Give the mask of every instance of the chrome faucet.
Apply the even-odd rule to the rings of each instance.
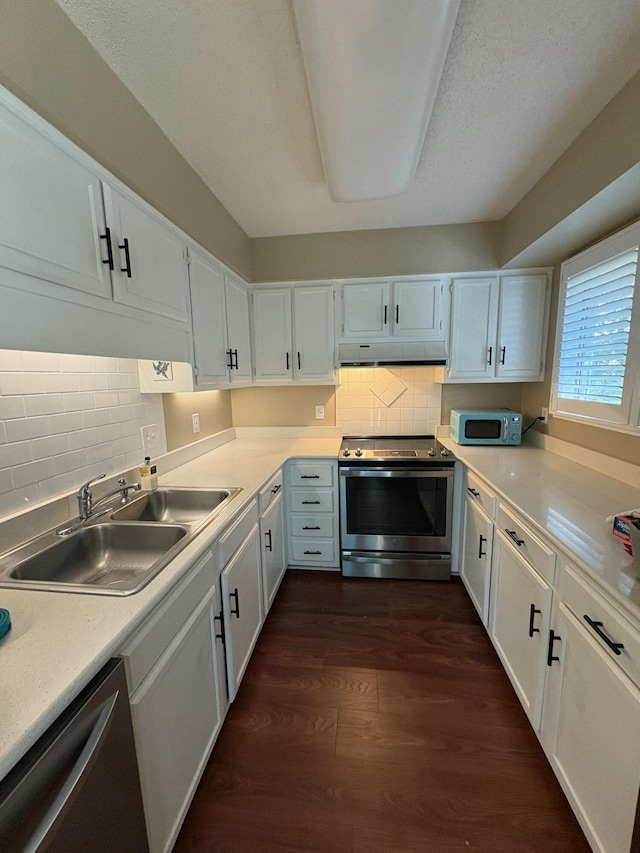
[[[101,503],[119,493],[121,494],[121,502],[125,503],[128,499],[129,490],[140,491],[141,487],[141,483],[127,483],[124,477],[120,477],[118,481],[118,486],[103,495],[94,502],[90,486],[95,482],[105,477],[106,473],[103,474],[89,481],[82,485],[77,494],[80,520],[85,521],[92,517],[96,509]]]

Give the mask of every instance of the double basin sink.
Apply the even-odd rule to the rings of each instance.
[[[132,499],[63,535],[54,530],[43,534],[0,557],[0,586],[43,590],[114,595],[129,595],[142,589],[171,561],[205,524],[218,514],[241,490],[237,488],[214,489],[168,488],[161,487]]]

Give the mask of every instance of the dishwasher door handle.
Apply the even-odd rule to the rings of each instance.
[[[84,747],[70,772],[52,803],[26,845],[23,853],[35,853],[54,827],[57,821],[64,818],[67,806],[75,790],[83,784],[83,779],[90,771],[98,757],[107,735],[113,718],[114,711],[120,691],[116,690],[114,694],[106,700],[92,728]]]

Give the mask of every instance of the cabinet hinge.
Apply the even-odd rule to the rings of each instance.
[[[187,246],[186,248],[183,248],[183,256],[185,261],[187,265],[190,265],[191,261]]]
[[[449,290],[452,294],[454,287],[453,283],[452,281],[449,285]]]
[[[444,286],[441,282],[441,285],[440,290],[442,296],[443,294],[443,290]]]
[[[199,372],[198,369],[198,367],[194,365],[193,369],[194,373],[194,377],[197,377]]]

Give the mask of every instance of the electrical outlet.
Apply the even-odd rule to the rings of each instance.
[[[544,407],[542,407],[541,412],[541,419],[543,423],[547,423],[548,419],[548,408]]]
[[[142,448],[149,455],[153,455],[157,453],[161,450],[160,435],[156,423],[141,427]]]
[[[192,415],[192,422],[193,432],[194,434],[199,432],[200,430],[200,424],[199,413],[195,413],[193,414]]]
[[[315,407],[315,419],[320,420],[324,419],[325,414],[324,411],[324,406],[322,405],[318,405],[316,406]]]

